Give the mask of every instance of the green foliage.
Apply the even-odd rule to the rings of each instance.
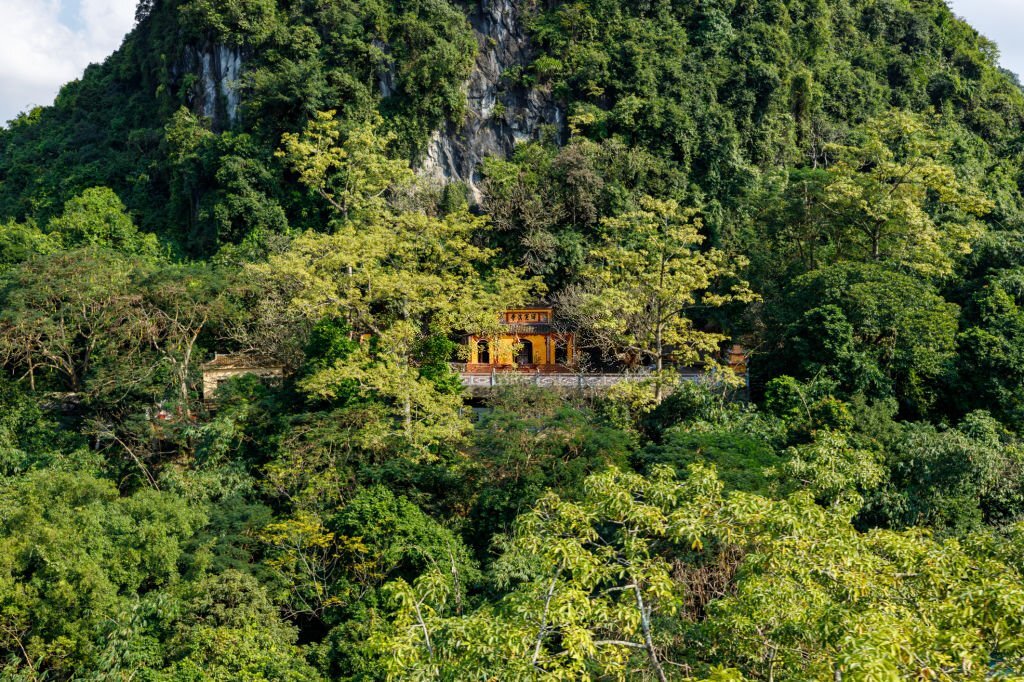
[[[941,160],[949,150],[921,118],[894,111],[883,118],[870,121],[851,145],[839,148],[835,153],[839,160],[830,169],[825,195],[832,231],[837,235],[832,246],[836,258],[888,261],[925,275],[949,275],[955,256],[968,252],[983,228],[973,218],[991,211],[992,203],[978,193],[962,186],[951,167]],[[938,214],[938,221],[929,214]]]
[[[723,335],[696,329],[688,310],[719,307],[732,302],[749,302],[757,298],[744,281],[738,279],[738,271],[746,264],[743,258],[733,259],[717,249],[702,251],[698,248],[704,239],[699,231],[701,223],[673,201],[659,201],[647,197],[640,200],[640,210],[603,221],[600,246],[594,249],[580,275],[588,283],[566,290],[560,298],[561,312],[585,336],[588,343],[621,361],[629,368],[652,364],[660,375],[668,359],[684,367],[696,365],[709,356],[713,356],[725,339]],[[662,398],[662,381],[659,375],[656,386],[657,400]]]
[[[326,369],[338,362],[346,359],[358,348],[358,344],[352,338],[352,330],[350,326],[344,319],[336,317],[329,317],[321,320],[314,325],[310,331],[309,338],[305,351],[307,373],[312,374]]]
[[[501,604],[460,617],[452,598],[450,582],[440,570],[429,571],[412,584],[400,580],[391,586],[396,611],[391,631],[374,643],[386,662],[389,679],[451,678],[473,673],[522,680],[546,675],[555,679],[591,679],[593,675],[623,677],[632,666],[665,676],[663,663],[656,647],[665,644],[668,628],[658,628],[683,605],[683,595],[671,577],[671,565],[655,551],[658,544],[680,542],[699,548],[706,523],[703,517],[713,509],[721,489],[715,478],[696,474],[680,490],[675,489],[670,471],[659,467],[649,479],[615,470],[589,477],[580,500],[572,503],[550,493],[519,518],[496,567],[499,584],[514,588]]]
[[[183,107],[171,117],[164,130],[170,165],[169,171],[173,179],[170,205],[177,214],[187,218],[188,230],[177,236],[180,242],[189,252],[206,253],[224,245],[263,241],[271,235],[287,232],[289,223],[278,186],[277,169],[273,166],[271,150],[264,149],[250,134],[229,132],[214,135],[208,124]]]
[[[8,266],[23,262],[36,255],[45,255],[58,249],[58,245],[52,236],[45,233],[33,224],[25,224],[10,222],[0,227],[0,266]]]
[[[765,388],[764,406],[766,410],[782,420],[789,432],[791,438],[806,439],[818,429],[849,431],[854,425],[854,419],[847,404],[835,398],[834,394],[838,388],[834,380],[825,379],[819,376],[808,382],[802,383],[792,377],[784,375],[771,380]]]
[[[68,679],[78,670],[102,670],[107,654],[104,650],[105,628],[139,599],[145,603],[177,581],[185,544],[205,519],[201,511],[189,509],[174,496],[149,490],[122,499],[113,484],[83,472],[61,473],[52,470],[34,472],[0,486],[0,618],[0,646],[12,657],[11,672],[24,669],[37,675],[52,674],[54,678]]]
[[[845,264],[822,269],[794,280],[778,307],[772,336],[778,347],[770,361],[776,366],[799,370],[798,378],[809,378],[821,375],[838,381],[842,389],[851,393],[862,392],[873,398],[895,397],[909,414],[926,414],[935,399],[937,390],[948,373],[953,358],[958,315],[958,307],[946,301],[931,286],[912,277],[877,265]]]
[[[66,202],[63,213],[49,222],[45,230],[64,248],[95,247],[119,251],[124,254],[149,259],[157,258],[160,250],[155,236],[139,233],[123,204],[114,192],[107,188],[98,187],[85,190],[82,194]]]
[[[886,472],[874,452],[854,449],[843,434],[830,431],[815,432],[812,443],[791,447],[784,455],[785,459],[773,472],[780,479],[783,489],[789,492],[802,489],[811,493],[816,501],[824,506],[850,506],[858,508],[865,493],[875,489],[883,482]]]
[[[132,285],[133,274],[145,266],[134,260],[105,250],[84,249],[31,259],[9,272],[4,288],[0,347],[8,365],[21,371],[34,388],[37,374],[53,379],[55,387],[70,391],[84,390],[94,394],[111,391],[113,382],[123,379],[132,382],[146,381],[147,373],[120,374],[126,360],[146,351],[151,331],[138,314],[139,295]]]
[[[332,111],[318,113],[301,134],[286,134],[282,139],[282,148],[276,155],[285,159],[297,174],[301,183],[309,188],[336,210],[340,219],[367,222],[380,218],[385,205],[384,195],[401,184],[410,182],[412,175],[407,163],[387,158],[385,152],[388,144],[394,140],[394,135],[382,136],[377,133],[380,121],[372,122],[355,128],[341,141],[341,125]]]
[[[97,465],[93,454],[84,448],[84,444],[75,434],[61,428],[61,424],[43,409],[38,400],[20,385],[10,381],[3,381],[0,385],[0,473],[0,479],[18,476],[32,469],[48,469],[89,470]]]
[[[961,533],[981,527],[983,522],[1004,523],[1018,520],[1022,509],[1017,502],[1024,491],[1024,463],[1020,445],[1001,436],[998,425],[986,413],[972,413],[957,429],[941,430],[927,424],[911,424],[904,427],[894,442],[888,444],[886,466],[890,473],[890,483],[877,494],[876,511],[892,527],[929,526],[945,531]]]
[[[631,146],[618,139],[604,140],[599,143],[576,137],[560,149],[538,143],[519,145],[510,161],[489,157],[483,162],[483,204],[497,228],[501,246],[518,257],[528,271],[545,276],[548,281],[559,285],[573,281],[586,256],[586,244],[595,237],[600,218],[636,209],[642,196],[671,196],[676,186],[686,181],[672,164],[641,147]]]
[[[724,659],[752,677],[782,679],[897,679],[941,671],[967,679],[1011,678],[1024,657],[1024,644],[1018,635],[1024,614],[1019,568],[989,548],[993,539],[980,536],[965,543],[933,541],[919,533],[857,532],[840,512],[823,510],[802,494],[777,503],[743,493],[724,498],[714,472],[695,465],[686,479],[679,482],[667,468],[655,467],[647,478],[612,470],[589,478],[579,503],[549,495],[519,519],[497,565],[499,583],[509,591],[500,603],[461,616],[453,611],[443,574],[431,570],[411,585],[403,580],[394,584],[395,612],[390,628],[375,642],[392,678],[416,679],[482,674],[513,679],[625,677],[628,671],[661,681],[677,677],[672,662],[723,677],[712,667]],[[706,647],[692,647],[696,638]]]
[[[276,581],[288,593],[281,598],[290,613],[314,617],[330,625],[349,622],[337,631],[324,652],[331,668],[347,671],[373,665],[371,652],[365,639],[374,620],[373,613],[382,600],[379,590],[388,581],[413,577],[433,567],[443,570],[451,587],[453,600],[460,604],[465,601],[467,591],[480,580],[479,570],[461,541],[409,501],[379,487],[362,490],[342,506],[321,516],[302,512],[268,526],[261,537],[269,546],[267,563],[275,575]]]
[[[478,493],[468,516],[474,532],[473,544],[480,550],[487,550],[495,536],[508,531],[514,518],[551,489],[573,498],[586,477],[611,465],[622,466],[633,445],[628,435],[601,420],[591,409],[573,405],[559,396],[527,387],[509,387],[490,399],[489,406],[474,429],[472,446],[473,476]]]
[[[302,651],[295,644],[297,636],[296,630],[281,619],[265,588],[250,576],[232,570],[189,585],[182,601],[183,616],[175,625],[175,631],[169,643],[175,661],[163,672],[155,675],[153,679],[170,681],[189,680],[216,681],[241,679],[265,681],[314,682],[324,679],[304,659]]]
[[[957,340],[958,379],[951,399],[966,410],[978,408],[988,409],[1014,428],[1019,429],[1024,418],[1024,408],[1018,388],[1024,379],[1021,375],[1024,325],[1021,306],[1023,290],[1020,269],[1005,270],[985,281],[982,288],[974,295],[965,312],[964,326]]]
[[[185,25],[198,33],[212,32],[218,40],[232,45],[259,44],[270,38],[270,34],[278,25],[277,9],[275,0],[190,0],[180,5],[180,10],[185,19]]]
[[[144,0],[122,49],[63,88],[54,105],[25,113],[0,130],[0,556],[0,678],[16,680],[744,679],[773,680],[1017,679],[1024,670],[1024,392],[1024,201],[1021,194],[1024,93],[996,64],[997,50],[936,0],[737,0],[472,3],[452,0]],[[556,305],[555,323],[577,334],[579,371],[661,370],[651,382],[627,382],[597,396],[513,387],[472,408],[451,362],[465,359],[464,335],[498,333],[501,309],[545,300]],[[465,129],[481,140],[531,138],[447,185],[415,174],[433,135]],[[201,363],[217,351],[269,356],[287,369],[283,383],[236,376],[207,404],[200,399]],[[726,339],[742,344],[751,376],[680,384],[670,375],[684,365],[718,366]],[[466,84],[479,52],[494,96],[468,103]],[[456,142],[455,164],[483,155]],[[557,124],[529,130],[529,125],[555,108]],[[472,26],[507,33],[482,43]]]
[[[772,676],[776,679],[830,678],[840,674],[845,679],[872,680],[943,674],[966,679],[1011,678],[1020,667],[1020,639],[1014,635],[1021,614],[1018,570],[974,543],[936,542],[919,533],[857,532],[840,516],[833,516],[799,497],[758,514],[754,534],[760,538],[738,571],[735,594],[710,605],[707,626],[725,658],[753,677]]]
[[[713,467],[718,471],[726,490],[736,490],[764,495],[771,493],[770,478],[766,471],[782,462],[780,456],[772,444],[755,433],[745,423],[725,424],[693,428],[675,427],[666,432],[661,443],[649,446],[642,451],[637,458],[643,470],[648,471],[657,465],[666,465],[671,467],[680,475],[686,474],[691,465],[700,464]]]

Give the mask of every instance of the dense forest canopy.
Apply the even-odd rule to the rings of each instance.
[[[63,88],[54,104],[21,115],[0,130],[0,679],[19,680],[769,680],[1024,679],[1024,90],[997,65],[998,49],[936,0],[143,0],[122,48]],[[471,404],[453,363],[468,359],[463,335],[499,333],[500,311],[544,301],[579,339],[581,368],[646,376],[593,394],[511,385]],[[218,352],[273,359],[285,378],[234,377],[205,402],[201,366]],[[734,344],[746,349],[746,376],[736,376],[726,360]],[[455,171],[454,153],[487,157],[468,175]],[[701,382],[680,381],[682,368],[700,368]]]

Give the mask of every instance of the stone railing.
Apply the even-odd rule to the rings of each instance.
[[[603,390],[624,382],[640,382],[653,379],[653,375],[646,373],[596,373],[495,371],[489,373],[459,372],[464,387],[474,391],[509,385],[525,385],[567,390]],[[697,371],[686,371],[679,374],[680,381],[697,382],[710,377]]]

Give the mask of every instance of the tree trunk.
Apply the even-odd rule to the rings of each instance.
[[[642,629],[644,637],[645,647],[648,653],[650,662],[660,682],[667,682],[667,677],[658,659],[656,650],[654,646],[650,622],[650,613],[644,602],[641,590],[638,582],[635,582],[633,587],[638,608],[640,612]]]
[[[655,392],[656,402],[660,404],[663,398],[662,377],[662,373],[664,365],[663,358],[663,325],[659,321],[656,331],[656,368],[657,374]]]

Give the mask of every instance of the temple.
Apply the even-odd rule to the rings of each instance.
[[[575,334],[554,323],[552,307],[528,307],[507,310],[502,315],[502,330],[486,335],[468,335],[468,362],[452,364],[467,391],[467,400],[474,401],[484,399],[495,387],[509,385],[531,385],[554,390],[596,394],[623,383],[648,381],[653,377],[648,367],[630,371],[620,368],[594,367],[593,359],[577,347]],[[708,380],[709,375],[698,367],[676,367],[675,378],[681,382],[698,382]],[[735,345],[728,352],[728,364],[739,374],[746,374],[747,354],[741,346]]]
[[[471,373],[486,373],[494,371],[567,372],[575,364],[576,352],[574,334],[558,331],[553,324],[553,310],[549,307],[532,307],[507,310],[503,314],[504,331],[490,336],[471,335],[468,339],[469,357],[465,371]]]

